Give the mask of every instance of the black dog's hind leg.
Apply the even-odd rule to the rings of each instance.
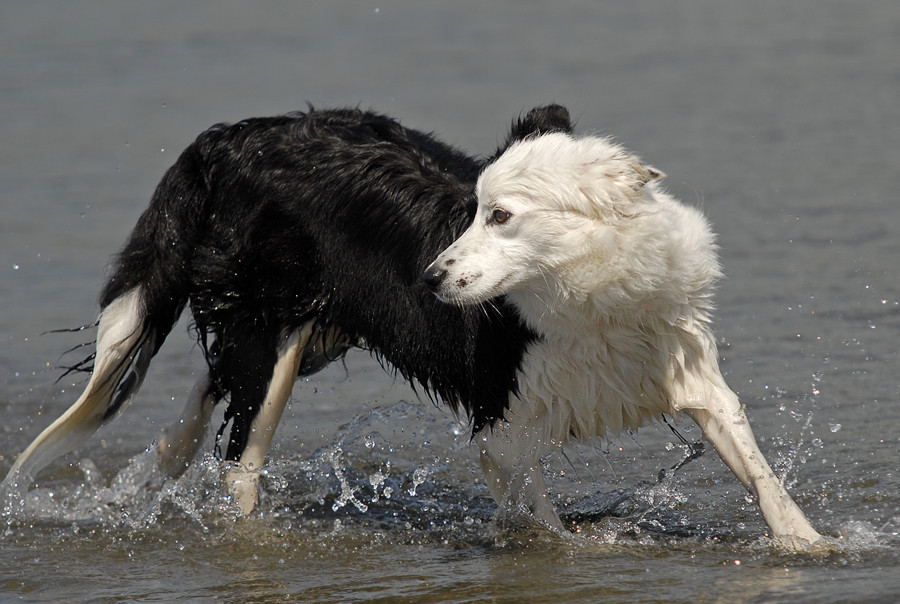
[[[222,396],[221,390],[208,372],[196,382],[190,393],[180,419],[166,428],[157,445],[158,465],[169,477],[176,477],[182,474],[194,457],[204,438],[214,408]]]
[[[282,335],[275,348],[274,363],[252,345],[233,350],[230,361],[232,371],[230,387],[231,395],[230,415],[233,421],[226,458],[235,462],[226,472],[226,481],[232,494],[244,515],[251,513],[258,503],[258,487],[259,473],[263,465],[276,428],[290,395],[299,370],[303,351],[310,339],[313,329],[313,321],[300,328]]]

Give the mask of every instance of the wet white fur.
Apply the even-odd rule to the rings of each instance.
[[[820,537],[781,485],[760,452],[736,395],[729,389],[719,371],[716,344],[710,326],[713,284],[720,275],[713,234],[702,213],[677,201],[655,184],[663,175],[607,139],[595,137],[576,138],[558,132],[514,144],[480,176],[477,187],[479,205],[473,225],[431,265],[446,272],[437,295],[450,303],[479,304],[505,293],[541,339],[527,350],[519,376],[520,395],[511,397],[506,423],[479,434],[486,477],[494,497],[508,505],[525,505],[544,523],[561,526],[548,497],[540,469],[540,456],[571,437],[588,438],[640,426],[667,413],[687,412],[700,427],[741,482],[757,496],[763,515],[776,536],[815,541]]]

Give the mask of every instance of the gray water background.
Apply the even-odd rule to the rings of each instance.
[[[236,520],[211,456],[198,460],[182,480],[165,482],[154,473],[148,447],[174,417],[203,362],[182,321],[169,338],[131,410],[43,474],[24,511],[0,517],[0,601],[295,601],[893,602],[900,593],[900,489],[897,482],[900,384],[900,3],[880,1],[487,2],[36,2],[0,5],[0,474],[36,434],[73,401],[84,382],[72,377],[56,382],[61,353],[90,335],[43,333],[91,322],[109,257],[120,247],[166,168],[198,133],[213,123],[306,108],[357,105],[388,113],[473,153],[491,153],[514,116],[536,104],[559,101],[570,108],[581,132],[609,133],[666,173],[671,192],[706,211],[718,233],[727,278],[719,285],[717,327],[725,376],[746,404],[762,448],[817,527],[841,544],[831,556],[791,555],[770,547],[758,511],[713,453],[657,483],[657,475],[684,456],[665,426],[568,449],[547,462],[558,503],[576,534],[570,539],[498,528],[464,427],[393,379],[362,353],[299,385],[277,436],[262,515]]]

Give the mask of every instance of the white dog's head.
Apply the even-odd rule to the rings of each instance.
[[[645,184],[664,176],[609,140],[597,137],[575,138],[565,133],[551,133],[514,143],[493,163],[484,170],[477,183],[478,208],[472,225],[428,267],[422,278],[443,301],[460,304],[476,304],[500,295],[523,291],[580,296],[596,290],[615,275],[622,238],[629,218],[647,210],[653,202],[653,193]]]

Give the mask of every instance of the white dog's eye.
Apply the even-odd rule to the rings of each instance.
[[[493,211],[491,215],[491,221],[498,224],[502,224],[508,220],[512,215],[508,212],[498,208]]]

